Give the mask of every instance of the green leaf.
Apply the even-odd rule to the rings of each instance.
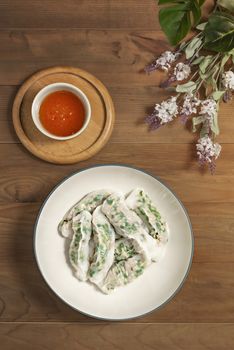
[[[179,49],[183,51],[187,44],[188,43],[184,41],[184,42],[181,43],[179,47]]]
[[[192,39],[190,43],[186,48],[185,50],[185,54],[187,59],[191,58],[195,53],[198,48],[202,45],[202,40],[200,38],[196,38],[196,37]]]
[[[195,26],[199,21],[201,17],[201,12],[200,5],[198,0],[159,0],[159,5],[167,5],[169,4],[173,6],[167,6],[160,10],[159,15],[159,19],[162,30],[163,30],[168,38],[169,42],[173,45],[177,45],[187,34],[191,28],[193,23]]]
[[[191,64],[193,65],[197,65],[201,63],[203,60],[205,56],[201,56],[197,57],[197,58],[193,60]]]
[[[202,73],[204,74],[206,70],[206,69],[212,61],[213,60],[213,56],[209,55],[205,57],[204,58],[199,65],[199,68],[201,72]]]
[[[212,75],[210,76],[206,79],[206,86],[209,87],[207,86],[211,85],[213,90],[217,90],[217,85],[216,81]]]
[[[200,70],[199,73],[199,74],[202,79],[206,81],[205,82],[209,83],[210,79],[212,81],[215,75],[218,71],[219,70],[219,66],[218,65],[214,67],[209,71],[203,74]]]
[[[191,27],[191,24],[189,14],[186,10],[186,6],[182,5],[183,6],[176,6],[168,8],[161,9],[159,13],[159,19],[161,27],[167,36],[169,40],[169,41],[172,45],[176,45],[186,36],[189,31]]]
[[[212,93],[212,96],[215,101],[219,101],[222,96],[224,95],[225,91],[216,91]]]
[[[234,12],[234,4],[233,0],[218,0],[217,3],[219,5],[229,10],[230,11]]]
[[[204,30],[205,36],[205,48],[217,52],[228,52],[234,48],[234,16],[223,12],[217,12],[209,16],[208,23]]]
[[[202,124],[202,127],[200,131],[200,137],[204,137],[205,135],[209,133],[209,127],[208,123],[205,122],[205,120],[204,116],[197,116],[199,117],[194,117],[192,120],[193,125],[192,127],[192,131],[195,132],[197,131],[197,127],[201,124]],[[217,135],[219,134],[218,117],[217,112],[214,116],[210,126],[212,131],[215,135]]]
[[[210,76],[214,77],[219,70],[219,66],[217,64],[216,67],[215,65],[209,73],[209,77]]]
[[[200,23],[200,24],[196,26],[196,29],[202,31],[204,30],[208,22],[202,22],[204,23]]]
[[[230,54],[232,57],[232,61],[234,65],[234,49],[232,49],[232,50],[227,53]]]
[[[229,53],[227,54],[225,54],[221,61],[220,67],[223,68],[224,66],[231,56]]]
[[[212,131],[215,135],[216,136],[218,135],[220,131],[219,132],[218,119],[217,112],[214,116],[214,117],[211,124],[211,129]]]
[[[194,22],[194,26],[195,26],[199,23],[201,16],[201,10],[199,4],[198,5],[197,1],[193,1],[191,4],[191,9],[193,14]]]
[[[207,124],[205,122],[202,126],[201,130],[200,131],[200,136],[201,138],[208,134],[209,134],[209,128]]]
[[[193,117],[192,122],[192,131],[195,132],[197,131],[197,126],[203,123],[204,121],[204,117],[200,116],[196,117]]]
[[[178,85],[176,87],[176,92],[187,93],[191,93],[196,90],[197,86],[197,84],[195,82],[191,81],[188,82],[184,84]]]
[[[206,80],[208,78],[207,74],[203,74],[200,70],[199,72],[199,75],[202,80]]]

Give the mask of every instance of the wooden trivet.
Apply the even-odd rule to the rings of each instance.
[[[99,80],[87,72],[74,67],[59,67],[48,68],[38,72],[29,78],[20,88],[15,98],[13,105],[13,124],[17,135],[24,146],[32,153],[36,156],[48,162],[60,164],[72,164],[89,158],[96,154],[107,142],[112,132],[115,116],[113,102],[107,90]],[[44,86],[56,82],[63,82],[73,84],[82,90],[89,99],[91,107],[91,119],[89,124],[82,134],[72,139],[64,141],[50,139],[41,133],[34,125],[31,114],[31,108],[34,97]]]

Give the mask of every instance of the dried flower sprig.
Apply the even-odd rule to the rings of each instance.
[[[229,0],[222,1],[218,0],[216,5],[227,7],[224,12],[219,6],[216,6],[214,11],[209,17],[208,22],[199,24],[196,28],[198,32],[193,38],[182,43],[174,52],[170,51],[166,51],[145,68],[146,72],[150,73],[156,70],[162,70],[168,74],[167,79],[161,83],[161,87],[166,88],[173,85],[175,91],[177,95],[171,97],[167,100],[155,105],[152,114],[146,117],[146,121],[151,130],[156,129],[170,122],[178,116],[184,125],[190,117],[192,120],[193,132],[200,131],[200,137],[197,143],[196,147],[198,159],[200,165],[208,165],[213,174],[216,160],[219,156],[222,147],[217,143],[213,143],[215,138],[219,133],[218,118],[219,105],[221,101],[228,102],[231,98],[234,91],[234,34],[233,30],[234,26],[234,16],[230,13],[232,5],[230,5]],[[167,36],[172,35],[173,28],[170,28],[170,33],[166,32]],[[164,4],[162,0],[158,4]],[[173,6],[176,1],[173,0]],[[167,11],[168,8],[162,10]],[[225,26],[221,25],[225,22]]]
[[[230,70],[228,71],[223,73],[222,76],[222,82],[223,86],[226,90],[233,91],[234,89],[234,72]]]
[[[175,62],[180,55],[178,52],[174,53],[170,51],[165,51],[161,56],[154,60],[151,64],[146,66],[144,70],[148,73],[150,73],[158,69],[165,70],[163,71],[168,71],[171,67],[172,63]]]
[[[176,101],[176,97],[171,97],[171,98],[165,101],[164,101],[160,104],[156,104],[154,108],[154,110],[152,114],[146,117],[146,121],[149,125],[150,129],[153,130],[157,129],[161,126],[171,121],[177,116],[178,112],[178,107]]]
[[[198,106],[200,106],[201,102],[196,96],[190,93],[186,94],[185,94],[182,106],[180,112],[180,117],[183,124],[186,124],[187,121],[190,116],[197,113],[198,109]]]
[[[213,173],[215,169],[215,161],[218,157],[220,153],[221,149],[221,145],[217,143],[213,143],[209,136],[205,134],[205,136],[199,139],[196,145],[198,160],[201,166],[205,164],[208,164],[210,168],[211,173]]]

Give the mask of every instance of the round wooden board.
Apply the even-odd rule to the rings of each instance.
[[[85,71],[74,67],[60,67],[60,66],[42,70],[30,77],[20,88],[15,98],[13,105],[13,124],[17,135],[24,146],[32,153],[36,156],[48,162],[60,164],[72,164],[89,158],[98,152],[107,142],[112,132],[115,116],[113,102],[106,88],[97,78]],[[89,125],[82,134],[73,139],[63,141],[50,139],[41,133],[34,125],[31,114],[31,107],[33,99],[40,89],[47,85],[56,82],[64,82],[72,84],[81,89],[89,99],[91,107],[91,119]]]

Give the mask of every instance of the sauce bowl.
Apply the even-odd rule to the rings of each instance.
[[[90,103],[87,97],[80,89],[73,85],[68,83],[58,82],[60,83],[55,83],[47,85],[38,92],[33,101],[31,109],[32,118],[34,123],[38,130],[46,136],[52,139],[59,140],[68,140],[78,136],[86,129],[89,123],[91,116],[91,108]],[[57,91],[68,91],[74,94],[80,99],[83,104],[85,111],[85,116],[84,123],[81,129],[79,129],[76,133],[66,136],[58,136],[51,133],[45,129],[40,120],[40,116],[39,114],[41,105],[44,99],[50,94]]]

